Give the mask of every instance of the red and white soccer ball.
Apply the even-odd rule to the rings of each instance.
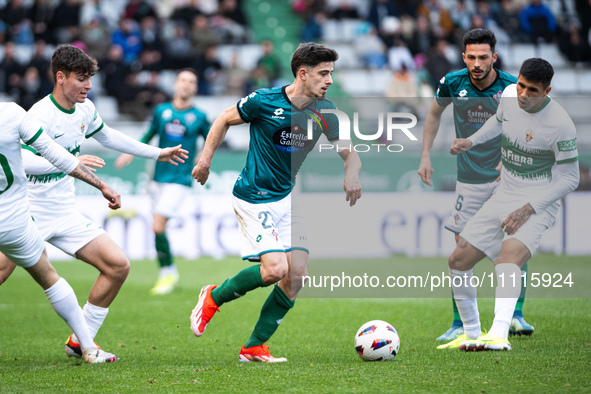
[[[359,356],[365,361],[388,361],[394,359],[399,350],[400,340],[397,332],[394,327],[385,321],[378,320],[374,320],[366,323],[358,330],[355,336],[355,348]]]

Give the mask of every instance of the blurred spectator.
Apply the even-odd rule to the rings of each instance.
[[[132,19],[139,23],[142,19],[146,17],[150,17],[157,18],[156,12],[153,8],[147,1],[143,0],[129,0],[129,1],[125,8],[123,17],[126,18]]]
[[[28,15],[23,0],[10,0],[4,9],[0,11],[0,18],[3,22],[7,31],[7,39],[21,45],[30,45],[34,41],[31,21],[27,19]]]
[[[38,70],[38,74],[41,85],[39,86],[43,96],[50,93],[53,89],[53,81],[51,77],[50,66],[50,60],[46,53],[47,51],[47,47],[46,43],[42,40],[38,40],[35,42],[34,53],[27,67],[28,68],[33,67]]]
[[[217,46],[208,46],[203,55],[196,56],[193,61],[192,68],[197,71],[198,79],[198,89],[199,95],[212,95],[214,84],[218,81],[219,73],[222,69],[222,65],[219,61],[217,54]]]
[[[158,19],[151,16],[147,16],[141,19],[139,29],[143,48],[152,48],[157,50],[161,52],[164,50],[164,46],[163,41],[161,37],[160,30],[160,24]]]
[[[325,12],[316,12],[308,18],[302,30],[301,36],[303,42],[314,42],[322,40],[323,30],[323,26],[327,19]]]
[[[118,7],[114,7],[102,0],[84,0],[81,9],[80,21],[82,25],[86,25],[92,20],[96,18],[102,25],[106,25],[110,29],[115,29],[118,25],[120,17]]]
[[[161,52],[154,48],[150,47],[146,47],[140,54],[138,58],[142,71],[153,71],[160,72],[164,67]]]
[[[589,32],[591,28],[591,0],[575,0],[575,6],[578,17],[581,24],[581,37],[585,40],[591,45],[591,37],[589,36]]]
[[[411,41],[409,47],[411,52],[415,57],[419,54],[426,54],[435,44],[435,38],[430,28],[430,23],[428,18],[421,15],[417,17],[417,24]]]
[[[246,94],[249,94],[254,91],[261,88],[267,88],[273,86],[272,79],[268,75],[266,70],[262,66],[258,65],[253,69],[249,78],[246,85]]]
[[[275,80],[280,79],[282,70],[281,63],[278,57],[274,53],[274,45],[272,41],[267,39],[262,41],[261,46],[263,51],[263,55],[258,59],[257,63],[257,67],[262,67],[265,71],[266,75],[270,80],[272,84]]]
[[[14,42],[8,40],[4,47],[4,56],[0,64],[0,70],[3,74],[1,90],[13,97],[17,97],[22,78],[23,67],[17,60],[15,56],[15,50],[16,46]]]
[[[128,65],[125,64],[124,59],[124,54],[123,49],[120,45],[112,44],[109,49],[106,59],[99,63],[100,71],[103,75],[104,87],[108,95],[120,99],[120,94],[126,80],[129,69]]]
[[[87,24],[82,26],[82,39],[87,47],[87,53],[99,61],[101,61],[105,59],[111,43],[111,35],[103,19],[94,18]]]
[[[209,18],[204,15],[196,15],[193,20],[191,34],[191,38],[192,50],[194,55],[202,55],[205,53],[205,49],[209,46],[216,46],[220,44],[220,41],[215,31],[210,28],[209,23]]]
[[[581,31],[577,21],[576,23],[569,23],[561,34],[559,41],[559,47],[561,51],[569,61],[577,63],[591,61],[591,48],[589,44],[581,35]]]
[[[331,18],[339,20],[347,18],[348,19],[359,19],[360,17],[359,13],[356,7],[352,3],[351,1],[347,0],[341,0],[335,9],[332,10],[331,14]]]
[[[454,26],[460,30],[460,31],[465,32],[470,29],[471,20],[470,22],[471,13],[466,6],[465,0],[458,0],[455,3],[454,9],[453,7],[450,12],[450,16],[453,22]],[[463,36],[463,32],[461,35]]]
[[[406,68],[406,67],[403,63],[400,68],[392,72],[392,77],[384,95],[387,97],[394,98],[412,98],[417,97],[418,91],[417,83],[413,72]],[[390,103],[396,102],[396,103],[401,101],[397,101],[389,100]]]
[[[436,89],[441,78],[451,71],[453,66],[449,60],[446,53],[449,45],[445,39],[439,39],[434,47],[428,52],[425,67],[429,74],[431,86]]]
[[[112,35],[112,43],[120,46],[123,50],[125,63],[129,64],[135,60],[142,49],[142,45],[140,33],[134,20],[127,18],[121,18],[119,29],[115,30]]]
[[[522,10],[520,14],[520,21],[522,30],[527,34],[528,34],[532,43],[537,44],[541,40],[548,42],[552,42],[557,28],[556,20],[549,8],[542,4],[542,0],[531,0],[529,5]]]
[[[364,67],[372,69],[378,69],[382,68],[387,64],[385,54],[386,47],[383,41],[378,36],[375,27],[370,23],[368,22],[361,25],[353,43],[357,56],[362,60]]]
[[[440,38],[444,37],[445,38],[450,37],[453,31],[454,25],[449,11],[443,7],[438,0],[424,0],[417,9],[417,14],[428,18],[431,26],[436,36]]]
[[[393,3],[387,0],[372,0],[369,10],[367,20],[374,25],[374,26],[380,35],[381,31],[382,23],[383,19],[389,16],[397,16],[398,14],[397,10]]]
[[[200,0],[191,0],[183,6],[176,8],[173,13],[171,17],[172,20],[179,22],[179,21],[184,22],[187,26],[191,26],[197,16],[204,16],[204,14],[200,7]]]
[[[401,70],[403,67],[407,70],[415,70],[415,65],[414,60],[410,51],[402,39],[399,38],[394,41],[394,45],[388,50],[388,64],[391,69],[395,71]]]
[[[35,0],[28,12],[28,17],[31,21],[35,40],[42,40],[46,42],[53,42],[53,34],[48,30],[54,15],[55,7],[50,0]]]
[[[137,121],[145,121],[155,106],[168,100],[167,96],[158,86],[158,73],[150,71],[147,75],[148,79],[145,84],[140,82],[138,73],[134,72],[130,72],[127,76],[124,87],[120,95],[119,110],[121,113],[131,115]]]
[[[520,10],[513,0],[502,0],[500,6],[496,12],[493,12],[493,18],[498,26],[510,37],[512,42],[524,42],[525,40],[523,32],[520,27],[520,20],[519,18]]]
[[[246,85],[248,81],[249,77],[249,71],[242,67],[240,60],[239,52],[235,52],[232,56],[232,59],[230,68],[226,70],[226,83],[225,94],[235,96],[242,96],[251,92],[246,92]]]
[[[233,44],[239,44],[247,42],[246,18],[240,9],[236,0],[221,0],[218,11],[215,16],[212,17],[212,24],[218,31],[221,36],[224,43]]]
[[[185,68],[189,66],[191,55],[192,57],[192,50],[191,41],[189,40],[187,30],[183,24],[179,23],[174,27],[174,36],[167,42],[165,54],[166,62],[166,68],[177,69]]]
[[[54,14],[50,27],[55,36],[55,43],[57,44],[70,43],[75,37],[79,37],[81,32],[80,25],[81,5],[79,0],[62,0],[56,8]]]
[[[51,93],[51,87],[48,93],[43,91],[43,84],[40,77],[39,70],[36,68],[31,66],[26,69],[19,90],[19,95],[18,104],[28,111],[33,105],[47,94]]]

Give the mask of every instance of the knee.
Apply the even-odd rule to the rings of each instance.
[[[460,270],[463,264],[462,263],[461,252],[458,252],[457,249],[449,256],[448,261],[448,267],[452,269]]]
[[[110,276],[116,279],[123,281],[126,279],[130,271],[130,263],[125,254],[121,253],[117,253],[116,255],[111,258],[108,264]]]
[[[279,260],[280,261],[275,261],[271,264],[267,264],[261,271],[263,281],[267,284],[271,284],[275,283],[279,281],[287,275],[288,271],[288,266],[287,261]]]

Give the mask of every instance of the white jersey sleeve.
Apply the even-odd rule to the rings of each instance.
[[[149,159],[157,160],[161,154],[161,149],[141,142],[126,135],[121,132],[104,125],[100,130],[92,135],[94,139],[106,147],[125,153]]]

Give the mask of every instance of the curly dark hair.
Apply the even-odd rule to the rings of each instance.
[[[56,75],[58,71],[61,71],[68,77],[71,72],[80,74],[93,76],[99,69],[96,59],[92,58],[80,49],[74,46],[68,44],[64,44],[57,47],[52,56],[51,61],[51,68],[54,81],[56,83]]]

